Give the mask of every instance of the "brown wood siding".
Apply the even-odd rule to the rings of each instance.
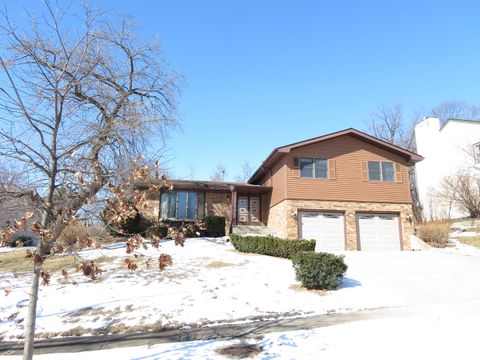
[[[282,158],[272,169],[269,173],[262,178],[260,184],[266,186],[272,186],[272,191],[269,204],[265,204],[271,207],[278,203],[286,198],[287,171],[287,167],[285,162],[285,158]]]
[[[407,163],[404,158],[348,135],[294,149],[280,161],[286,171],[287,183],[286,190],[282,187],[275,193],[275,202],[272,195],[272,205],[278,201],[280,195],[285,194],[287,199],[301,199],[343,201],[402,203],[411,203]],[[335,161],[335,179],[318,179],[300,178],[300,169],[293,169],[293,161],[295,157],[327,158]],[[374,182],[362,180],[362,162],[369,161],[391,161],[399,164],[397,175],[401,174],[402,179],[392,182]],[[274,193],[276,188],[282,181],[276,180],[274,184]],[[279,176],[284,172],[276,172]]]

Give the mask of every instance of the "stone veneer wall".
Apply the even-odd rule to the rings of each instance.
[[[139,209],[143,216],[147,219],[153,222],[157,222],[159,218],[160,195],[160,191],[147,191],[146,196],[146,201],[141,205]],[[143,206],[144,203],[147,206]]]
[[[207,192],[205,195],[205,215],[207,216],[211,215],[220,216],[224,216],[226,221],[226,227],[225,231],[228,235],[230,227],[232,214],[231,197],[231,193],[211,193]]]
[[[358,250],[356,213],[369,212],[387,212],[399,214],[403,250],[410,250],[410,237],[414,232],[414,226],[413,222],[408,221],[408,218],[413,219],[412,204],[374,203],[340,202],[309,200],[285,200],[270,208],[268,226],[277,229],[279,236],[291,239],[296,239],[299,237],[297,216],[298,210],[327,211],[332,210],[339,211],[343,211],[345,215],[345,222],[347,246],[347,250]]]
[[[288,231],[288,227],[286,219],[289,216],[287,212],[287,201],[285,200],[270,208],[268,215],[267,226],[273,228],[276,232],[276,236],[287,238]],[[298,236],[290,237],[291,238],[298,238]]]

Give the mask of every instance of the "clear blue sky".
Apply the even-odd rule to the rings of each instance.
[[[158,34],[162,42],[165,56],[173,68],[183,73],[188,83],[179,102],[183,130],[172,133],[169,141],[172,173],[179,178],[208,179],[217,163],[225,164],[232,179],[239,172],[241,161],[248,160],[255,169],[274,147],[350,127],[365,130],[365,123],[379,104],[403,103],[407,114],[420,106],[431,107],[445,100],[461,100],[480,105],[480,2],[476,1],[280,1],[241,0],[235,1],[185,0],[155,1],[109,0],[98,2],[103,8],[135,16],[139,22],[141,36],[148,38]]]

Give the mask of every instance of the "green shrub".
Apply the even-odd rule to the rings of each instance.
[[[120,222],[115,222],[111,220],[117,215],[118,209],[114,208],[118,206],[118,202],[114,201],[101,212],[101,217],[104,223],[107,230],[113,235],[127,235],[141,233],[145,230],[145,227],[142,227],[142,218],[137,208],[132,204],[133,212],[131,216],[127,218]]]
[[[423,223],[417,225],[417,236],[424,241],[430,245],[434,247],[442,248],[447,245],[450,231],[450,222],[444,221],[432,221]]]
[[[298,252],[292,257],[292,261],[296,274],[297,280],[301,281],[302,285],[308,289],[332,289],[336,288],[342,279],[348,267],[344,262],[344,256],[337,255],[323,252],[319,253],[311,252]]]
[[[285,258],[291,258],[296,253],[300,251],[315,251],[315,240],[288,240],[270,236],[262,237],[264,236],[243,236],[231,233],[230,238],[233,245],[238,251],[249,253],[254,253]]]
[[[159,222],[148,227],[145,231],[145,236],[148,238],[152,238],[152,236],[156,236],[162,239],[166,237],[168,233],[168,227],[165,223]]]
[[[225,236],[225,217],[221,216],[207,216],[204,218],[204,222],[208,236],[214,237],[218,237]]]

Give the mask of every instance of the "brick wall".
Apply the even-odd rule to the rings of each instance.
[[[231,197],[231,193],[211,193],[207,192],[205,196],[205,215],[209,215],[224,216],[226,221],[226,234],[228,234],[230,227],[232,214]]]
[[[139,210],[144,217],[149,220],[153,222],[158,221],[159,217],[160,195],[160,191],[147,191],[146,196],[146,201],[140,205]]]

